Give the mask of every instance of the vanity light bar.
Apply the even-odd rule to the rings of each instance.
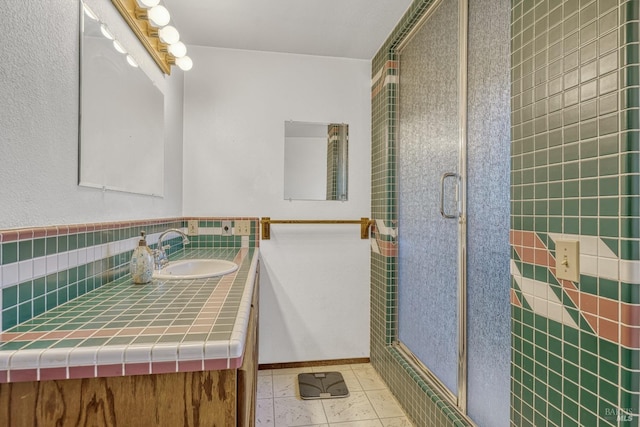
[[[186,46],[179,39],[179,33],[173,26],[167,25],[170,21],[170,15],[167,9],[159,4],[159,0],[112,0],[112,2],[147,50],[161,70],[166,74],[170,74],[172,65],[176,65],[184,71],[191,69],[193,62],[186,54]]]

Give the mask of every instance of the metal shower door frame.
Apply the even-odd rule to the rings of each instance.
[[[457,373],[457,395],[453,395],[449,389],[419,360],[414,356],[408,348],[398,341],[398,325],[396,321],[395,344],[410,363],[425,373],[425,377],[448,399],[459,408],[462,413],[467,414],[467,291],[467,202],[467,117],[468,91],[467,87],[468,77],[467,73],[468,51],[468,0],[458,0],[459,22],[459,40],[458,53],[459,57],[458,78],[458,117],[459,153],[458,172],[445,172],[441,179],[441,191],[444,192],[444,182],[447,178],[454,177],[458,179],[457,187],[458,193],[458,211],[456,216],[445,212],[441,192],[441,215],[445,218],[458,220],[458,308],[458,350]],[[433,13],[444,0],[435,0],[420,19],[397,46],[396,52],[400,54],[402,50],[429,19]],[[399,55],[399,70],[403,66]]]

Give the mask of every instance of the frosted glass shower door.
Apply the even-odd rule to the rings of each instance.
[[[460,194],[463,176],[461,169],[460,101],[458,0],[443,0],[428,16],[426,20],[401,48],[400,55],[398,144],[398,225],[399,229],[398,336],[401,345],[411,353],[457,398],[459,389],[459,298],[458,294],[461,238],[459,219],[461,204]]]

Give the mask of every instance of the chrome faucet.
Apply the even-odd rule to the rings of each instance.
[[[189,240],[186,234],[180,230],[175,228],[173,229],[169,229],[160,234],[157,244],[157,248],[153,252],[154,258],[155,268],[159,270],[160,269],[169,262],[165,250],[170,248],[170,245],[163,246],[162,242],[166,235],[173,233],[181,234],[183,243],[185,245],[189,243]]]

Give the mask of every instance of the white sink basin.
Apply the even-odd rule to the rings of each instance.
[[[238,265],[231,261],[216,259],[184,259],[170,262],[160,270],[153,273],[153,278],[160,279],[193,279],[213,277],[219,276],[231,273],[238,269]]]

